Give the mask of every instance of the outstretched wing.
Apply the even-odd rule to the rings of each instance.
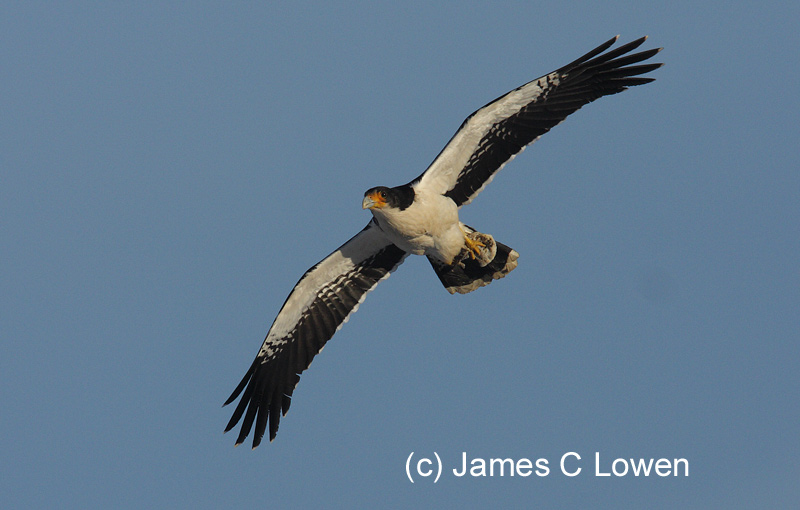
[[[497,172],[518,153],[582,106],[603,96],[618,93],[630,87],[651,82],[653,78],[638,77],[661,67],[660,63],[632,65],[647,60],[659,52],[660,48],[629,54],[647,39],[643,37],[604,54],[616,41],[616,36],[580,58],[558,70],[525,84],[482,107],[467,118],[453,137],[425,172],[410,184],[448,196],[459,206],[468,204],[492,179]]]
[[[249,434],[254,423],[253,449],[259,445],[269,421],[270,440],[275,439],[281,415],[285,415],[289,408],[292,394],[303,372],[326,343],[357,309],[368,293],[401,264],[407,254],[388,240],[373,220],[362,231],[305,273],[289,295],[268,333],[255,360],[224,406],[243,394],[225,430],[229,432],[244,417],[236,445],[241,444]]]

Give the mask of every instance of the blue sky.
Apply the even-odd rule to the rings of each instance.
[[[265,5],[238,3],[29,3],[4,7],[0,22],[3,85],[0,97],[0,350],[1,497],[7,507],[113,507],[396,506],[659,508],[780,508],[798,500],[800,268],[800,178],[797,152],[800,76],[796,32],[800,9],[789,2],[551,3],[373,3]],[[648,47],[664,46],[655,83],[589,104],[514,160],[462,214],[462,220],[518,250],[521,264],[507,278],[466,296],[448,296],[424,259],[411,259],[375,291],[303,375],[275,442],[252,451],[221,432],[233,409],[220,406],[244,374],[285,297],[305,270],[364,226],[370,216],[359,208],[364,189],[405,183],[425,169],[468,113],[516,86],[551,71],[619,32],[624,42],[649,33]],[[595,452],[609,465],[616,458],[687,458],[690,477],[596,477],[592,471]],[[471,457],[548,459],[551,474],[544,477],[455,477],[463,451]],[[446,468],[439,482],[405,476],[410,453],[418,457],[440,455]],[[580,453],[585,471],[575,478],[561,475],[557,461],[566,452]]]

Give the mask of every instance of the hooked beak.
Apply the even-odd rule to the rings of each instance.
[[[381,208],[385,206],[386,204],[385,200],[381,197],[379,193],[376,192],[365,196],[362,202],[362,209],[368,209]]]
[[[376,206],[376,202],[369,196],[365,196],[362,202],[362,209],[371,209]]]

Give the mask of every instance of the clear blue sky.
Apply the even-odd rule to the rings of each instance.
[[[435,507],[784,508],[800,500],[800,375],[800,211],[798,6],[791,2],[449,3],[321,4],[106,2],[26,3],[3,7],[0,19],[0,310],[1,500],[4,507],[247,508],[299,505]],[[404,183],[422,172],[468,114],[500,94],[567,63],[618,32],[624,41],[649,33],[648,47],[664,46],[656,82],[589,105],[516,158],[462,215],[463,220],[520,252],[520,266],[506,279],[466,296],[448,296],[424,259],[411,259],[373,293],[304,374],[276,441],[252,451],[221,432],[233,409],[220,406],[246,370],[286,295],[303,272],[361,228],[370,216],[359,207],[365,188]],[[406,479],[405,463],[412,451],[417,457],[439,455],[451,473],[465,451],[471,457],[549,459],[549,476],[476,478]],[[592,471],[595,451],[605,463],[620,458],[688,458],[690,477],[596,477]],[[558,471],[558,458],[570,450],[582,455],[584,474],[568,478]]]

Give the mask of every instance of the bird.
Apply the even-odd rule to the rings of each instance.
[[[614,48],[618,35],[565,66],[522,85],[492,101],[469,115],[427,169],[409,183],[394,187],[378,186],[365,191],[361,206],[372,214],[368,224],[357,234],[305,272],[294,287],[278,313],[249,369],[223,406],[241,397],[224,431],[228,432],[242,421],[236,447],[253,432],[252,448],[259,446],[268,426],[270,442],[276,437],[281,417],[286,415],[302,372],[357,309],[369,292],[396,270],[409,255],[425,256],[448,293],[466,294],[505,276],[517,267],[519,254],[511,248],[459,221],[459,208],[468,205],[512,158],[579,108],[599,98],[654,81],[652,77],[643,76],[664,64],[647,62],[663,48],[657,48],[631,53],[645,43],[646,36]]]

